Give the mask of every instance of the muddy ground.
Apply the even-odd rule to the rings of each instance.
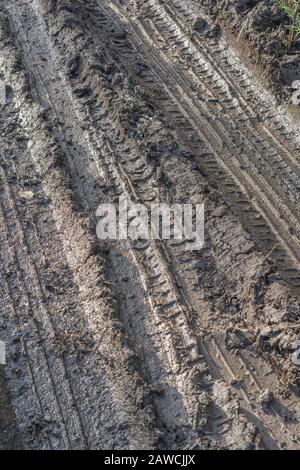
[[[6,382],[0,387],[8,405],[0,412],[1,431],[8,422],[8,438],[2,433],[1,446],[41,449],[299,449],[300,377],[292,343],[300,338],[299,306],[300,276],[300,193],[300,140],[297,124],[286,110],[250,71],[197,2],[178,0],[85,0],[8,0],[0,7],[0,77],[6,84],[7,97],[1,113],[0,190],[0,288],[1,294],[0,339],[7,343]],[[197,251],[185,250],[185,243],[172,240],[100,241],[96,235],[96,209],[100,203],[116,202],[122,194],[132,203],[205,203],[205,247]]]
[[[295,37],[291,45],[289,40],[290,34],[290,20],[286,15],[276,4],[275,0],[199,0],[195,2],[200,4],[219,28],[219,34],[225,34],[230,42],[247,62],[249,69],[253,68],[259,77],[260,81],[273,90],[279,99],[291,103],[292,84],[296,80],[300,80],[300,37]]]

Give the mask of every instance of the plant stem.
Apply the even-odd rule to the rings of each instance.
[[[295,11],[293,15],[292,24],[289,37],[289,48],[291,48],[296,34],[296,23],[299,11],[300,11],[300,4],[298,1],[295,8]]]

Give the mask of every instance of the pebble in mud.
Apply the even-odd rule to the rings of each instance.
[[[20,190],[18,193],[21,198],[24,199],[29,200],[33,199],[34,195],[34,192],[29,190]]]

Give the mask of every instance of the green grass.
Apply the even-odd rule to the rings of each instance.
[[[300,37],[300,0],[275,0],[275,2],[280,9],[286,14],[290,21],[290,25],[288,27],[290,30],[289,38],[288,42],[288,46],[291,47],[293,43],[296,38]]]

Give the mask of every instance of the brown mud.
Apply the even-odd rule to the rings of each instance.
[[[224,34],[233,46],[247,62],[250,69],[252,68],[258,75],[260,80],[277,95],[279,99],[291,104],[292,86],[293,82],[300,79],[300,37],[295,37],[290,45],[290,21],[286,14],[279,9],[274,0],[198,0],[194,3],[198,3],[211,18],[214,24],[217,25],[219,34]],[[295,107],[291,106],[293,112],[297,111]]]
[[[300,339],[300,205],[300,134],[288,111],[262,86],[209,21],[196,3],[187,1],[128,0],[7,0],[0,8],[0,77],[7,85],[7,101],[1,113],[0,190],[0,337],[7,347],[6,386],[11,398],[6,413],[14,413],[19,445],[31,449],[300,449],[299,368],[293,364],[293,342]],[[96,235],[96,209],[100,203],[117,202],[121,194],[133,203],[205,203],[205,247],[198,251],[185,250],[185,244],[174,240],[99,240]]]

